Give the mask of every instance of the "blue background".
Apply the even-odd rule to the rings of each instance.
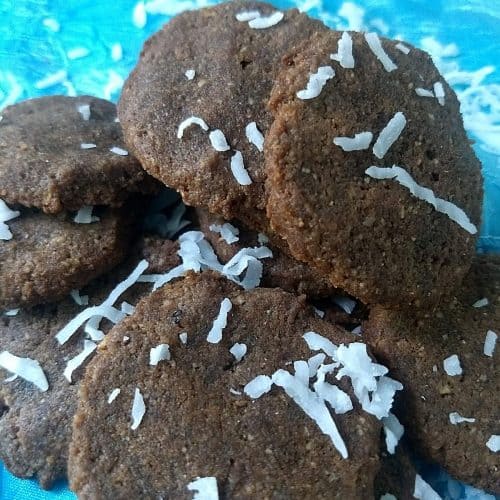
[[[0,108],[22,99],[48,94],[91,94],[116,101],[123,81],[134,65],[144,40],[172,16],[186,8],[193,8],[219,3],[211,0],[154,0],[157,5],[162,4],[162,14],[148,12],[145,28],[138,28],[133,21],[133,12],[137,0],[0,0]],[[474,72],[488,65],[495,66],[499,63],[500,43],[500,0],[359,0],[354,3],[359,9],[357,19],[339,15],[343,2],[332,0],[275,0],[274,4],[280,8],[298,6],[335,28],[365,29],[423,46],[422,39],[430,36],[444,45],[455,43],[458,49],[458,56],[436,60],[444,75],[454,75],[453,86],[460,96],[470,94],[466,104],[478,104],[486,118],[481,120],[475,115],[466,114],[466,127],[471,138],[476,141],[474,148],[482,162],[485,181],[485,198],[479,250],[500,250],[500,71],[495,69],[474,89],[457,81],[458,71]],[[0,500],[75,498],[61,484],[48,494],[39,489],[36,482],[13,478],[0,464]],[[441,493],[454,498],[478,498],[472,489],[465,490],[455,482],[450,483],[442,473],[434,469],[428,471],[427,477]],[[36,88],[36,82],[63,70],[67,72],[64,82],[42,89]],[[86,57],[71,60],[67,52],[80,46],[90,51]],[[116,62],[111,58],[111,48],[117,42],[123,47],[123,57]],[[50,20],[56,20],[60,30],[55,30]]]

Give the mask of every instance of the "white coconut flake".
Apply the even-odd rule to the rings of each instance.
[[[269,243],[269,239],[266,235],[262,233],[258,233],[257,239],[258,243],[262,246],[266,245]]]
[[[309,366],[307,362],[303,360],[293,361],[293,365],[295,373],[295,377],[299,380],[305,385],[309,386],[309,379],[310,371]]]
[[[188,335],[187,332],[183,332],[179,334],[179,338],[182,344],[187,344]]]
[[[50,74],[43,78],[35,82],[34,87],[39,90],[43,90],[57,85],[67,80],[67,74],[66,70],[60,70],[56,72],[51,74]]]
[[[231,394],[236,395],[242,395],[242,392],[234,389],[232,388],[230,388],[229,391]]]
[[[389,415],[381,420],[383,427],[385,435],[386,448],[390,454],[394,454],[397,445],[404,433],[404,428],[401,424],[397,418],[393,413],[389,413]]]
[[[307,83],[306,89],[301,90],[296,93],[297,97],[302,100],[307,100],[315,98],[319,96],[327,81],[331,79],[335,76],[335,70],[330,66],[323,66],[318,68],[317,72],[309,75],[309,79]]]
[[[341,309],[349,315],[351,315],[355,308],[357,304],[358,303],[354,300],[348,297],[344,296],[337,296],[333,297],[332,302],[339,306]]]
[[[405,116],[402,112],[397,112],[380,133],[373,147],[373,153],[377,158],[382,159],[390,148],[399,137],[407,124]]]
[[[18,357],[7,351],[0,352],[0,367],[17,376],[35,385],[40,390],[43,392],[47,391],[49,387],[45,374],[38,361],[28,358]]]
[[[11,240],[13,236],[6,222],[15,218],[19,216],[21,212],[11,210],[4,201],[0,198],[0,240]]]
[[[209,226],[209,230],[216,233],[220,234],[222,238],[226,243],[231,244],[239,241],[239,229],[229,223],[225,223],[221,225],[213,224]]]
[[[60,30],[60,23],[54,18],[47,18],[43,19],[42,24],[49,29],[54,32],[59,32]]]
[[[5,311],[4,314],[6,316],[11,317],[15,316],[19,313],[20,309],[21,308],[15,308],[17,309],[13,309]]]
[[[485,339],[483,351],[484,355],[491,357],[492,357],[495,349],[498,336],[494,331],[488,329]]]
[[[402,43],[400,42],[396,44],[395,47],[397,49],[406,55],[408,55],[411,49]]]
[[[472,307],[476,308],[480,308],[485,307],[489,305],[489,301],[487,298],[483,298],[476,301],[476,302],[472,304]]]
[[[377,382],[376,388],[370,395],[370,391],[366,388],[360,387],[355,388],[355,393],[359,400],[364,411],[365,411],[375,416],[380,420],[389,416],[393,403],[396,391],[399,391],[403,389],[403,385],[399,382],[387,376],[382,376]]]
[[[264,394],[270,391],[273,383],[272,379],[266,375],[259,375],[253,379],[245,385],[244,389],[244,393],[248,395],[251,399],[258,399]]]
[[[346,152],[364,150],[368,149],[370,145],[373,138],[373,134],[367,131],[367,132],[356,133],[353,138],[349,137],[341,137],[341,136],[333,138],[333,143],[341,148]]]
[[[99,342],[103,340],[105,336],[104,332],[98,329],[88,325],[86,325],[85,330],[85,332],[91,340],[95,342]]]
[[[500,451],[500,435],[491,435],[491,436],[486,443],[486,446],[492,451],[496,453]]]
[[[80,145],[80,149],[84,150],[93,149],[97,147],[97,145],[93,143],[81,143]]]
[[[416,474],[415,481],[413,496],[418,500],[442,500],[440,495],[438,495],[434,489],[426,482],[422,478],[419,474]]]
[[[367,43],[370,49],[376,57],[382,64],[387,73],[397,69],[397,65],[392,61],[382,46],[380,39],[376,33],[373,32],[369,33],[365,33],[364,36]]]
[[[186,78],[190,81],[194,79],[196,75],[196,71],[193,69],[190,69],[186,70],[184,74],[185,74]]]
[[[100,221],[100,218],[92,215],[93,206],[83,206],[77,213],[73,219],[75,223],[82,224],[88,224]]]
[[[135,311],[135,307],[129,303],[125,301],[123,301],[120,306],[120,310],[127,315],[131,315],[134,314]]]
[[[441,106],[444,106],[445,102],[445,93],[444,88],[441,82],[436,82],[433,87],[435,96]]]
[[[69,60],[74,60],[83,58],[89,55],[90,51],[87,48],[83,47],[75,47],[75,48],[68,50],[66,54]]]
[[[109,149],[109,151],[117,155],[122,156],[128,156],[129,152],[117,146],[113,146],[113,147]]]
[[[450,376],[458,376],[462,374],[462,368],[458,356],[455,354],[450,356],[443,361],[443,366],[446,373]]]
[[[147,12],[146,14],[145,6],[143,1],[139,1],[135,6],[133,10],[132,17],[133,24],[139,29],[143,29],[147,23]]]
[[[252,10],[254,11],[243,11],[239,13],[236,14],[236,19],[240,22],[247,22],[257,18],[261,17],[261,13],[256,10]]]
[[[209,138],[212,146],[216,151],[223,152],[230,150],[230,147],[223,132],[219,129],[215,129],[209,133]]]
[[[353,409],[352,401],[348,394],[343,391],[335,385],[333,385],[325,381],[325,377],[327,373],[331,373],[336,365],[322,365],[317,372],[317,379],[313,386],[314,390],[319,397],[328,402],[336,414],[343,414]]]
[[[222,330],[226,327],[227,323],[227,317],[232,308],[232,303],[228,298],[224,298],[221,303],[220,308],[218,315],[214,321],[211,329],[207,336],[207,341],[210,343],[219,343],[222,339]]]
[[[217,481],[215,477],[198,477],[197,479],[191,482],[187,485],[187,489],[194,492],[193,500],[219,500]]]
[[[117,62],[121,60],[123,56],[123,49],[121,44],[119,43],[114,43],[111,47],[111,57],[114,62]]]
[[[121,390],[120,388],[116,388],[112,390],[108,397],[107,403],[110,404],[116,399],[119,394],[120,394]]]
[[[89,121],[91,113],[90,110],[90,105],[86,104],[81,104],[83,105],[78,105],[77,108],[78,113],[81,115],[83,120],[85,121]]]
[[[97,347],[97,344],[89,340],[84,340],[84,346],[83,351],[73,358],[68,361],[65,368],[64,373],[65,378],[71,383],[72,381],[72,374],[77,368],[81,366],[88,357],[94,352]]]
[[[194,116],[192,116],[182,121],[178,128],[177,135],[178,140],[182,138],[186,129],[193,125],[199,126],[203,130],[208,132],[209,128],[205,121],[201,118]]]
[[[171,354],[169,348],[169,344],[159,344],[159,345],[150,349],[150,359],[149,364],[152,366],[157,366],[159,362],[165,360],[169,361],[171,358]]]
[[[89,296],[87,295],[81,296],[79,290],[73,289],[75,290],[71,290],[70,295],[77,305],[81,306],[85,306],[89,304]]]
[[[237,363],[241,361],[247,352],[247,345],[243,343],[235,343],[229,350],[230,353],[234,356]]]
[[[303,337],[307,344],[310,350],[316,351],[321,350],[333,359],[336,359],[337,351],[338,348],[335,344],[325,337],[313,331],[309,331],[304,334]]]
[[[427,97],[434,98],[435,96],[433,91],[422,88],[421,89],[420,87],[415,89],[416,94],[421,97]]]
[[[252,19],[248,22],[249,27],[253,29],[266,29],[276,25],[284,18],[284,12],[277,11],[272,14],[268,16],[259,15],[259,17]]]
[[[461,416],[458,412],[450,412],[449,415],[449,420],[452,425],[456,425],[464,422],[473,423],[477,420],[474,418],[469,418]]]
[[[324,353],[319,353],[309,358],[307,362],[309,370],[309,378],[313,378],[317,373],[320,366],[324,363],[326,357]]]
[[[352,52],[352,39],[348,32],[344,31],[341,37],[338,42],[338,50],[336,54],[331,54],[330,57],[333,60],[338,61],[343,68],[349,69],[354,68],[355,64]]]
[[[135,388],[134,398],[133,401],[131,413],[132,420],[131,429],[136,430],[139,426],[145,414],[146,409],[143,397],[139,389]]]
[[[325,312],[315,307],[313,307],[313,309],[316,314],[319,318],[324,318],[325,314]]]
[[[357,325],[351,332],[351,333],[357,335],[361,335],[362,333],[362,327],[361,325]]]
[[[391,167],[385,168],[374,166],[369,167],[364,173],[375,179],[383,180],[384,179],[394,179],[400,184],[408,189],[412,195],[432,205],[437,211],[446,215],[454,222],[471,234],[477,234],[477,227],[472,223],[464,211],[454,204],[443,199],[436,197],[433,191],[430,189],[419,185],[404,168],[394,165]]]
[[[262,153],[264,149],[264,137],[258,128],[256,122],[251,122],[245,127],[245,132],[247,140],[252,144]]]
[[[329,411],[324,401],[316,393],[312,391],[298,379],[285,370],[278,370],[273,374],[272,381],[275,385],[283,388],[288,396],[315,422],[323,433],[330,437],[333,444],[344,459],[348,457],[348,452],[345,444]]]
[[[230,167],[233,175],[235,179],[239,184],[244,186],[252,184],[252,180],[249,175],[244,165],[243,157],[240,151],[236,151],[236,153],[232,156],[231,161]]]

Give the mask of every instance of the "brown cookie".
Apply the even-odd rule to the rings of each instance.
[[[254,401],[241,392],[248,382],[262,374],[270,375],[279,368],[287,370],[289,362],[313,356],[301,336],[311,329],[336,342],[350,342],[354,338],[350,334],[317,318],[312,310],[294,296],[277,289],[242,290],[232,283],[210,272],[192,274],[172,285],[167,285],[139,303],[134,314],[112,330],[101,347],[99,355],[90,363],[80,390],[79,406],[75,417],[69,463],[70,485],[81,499],[121,498],[193,498],[186,485],[198,477],[216,477],[220,498],[370,498],[373,493],[373,481],[378,468],[379,423],[355,405],[353,411],[333,416],[348,449],[349,457],[344,460],[314,422],[278,386]],[[225,298],[232,302],[220,343],[207,343],[207,336]],[[169,344],[171,359],[150,367],[150,349],[164,343]],[[137,393],[142,396],[146,411],[131,419],[131,409]],[[236,343],[246,343],[247,352],[239,363],[228,350]],[[107,403],[108,396],[116,387],[122,390],[112,405]],[[121,341],[124,335],[131,339],[125,346]],[[181,334],[187,334],[186,345],[181,342]]]
[[[19,378],[12,382],[2,382],[10,374],[0,367],[0,458],[10,472],[20,477],[36,476],[42,487],[49,488],[55,480],[66,476],[68,449],[71,432],[71,424],[77,402],[77,389],[84,371],[85,363],[73,372],[71,385],[63,374],[67,361],[82,351],[84,334],[80,331],[65,344],[60,346],[55,338],[56,333],[84,308],[69,297],[58,303],[37,306],[29,310],[20,310],[16,316],[0,316],[0,352],[5,350],[19,357],[28,357],[39,362],[48,380],[49,388],[47,392],[42,392],[33,385]],[[88,295],[90,305],[100,304],[117,283],[124,279],[136,264],[129,261],[111,273],[100,278],[81,291],[81,296]],[[160,240],[148,239],[143,244],[143,256],[149,261],[152,272],[168,271],[168,267],[163,267],[165,246]],[[135,304],[139,298],[149,293],[152,287],[148,284],[137,284],[123,295],[119,300]],[[109,330],[109,323],[103,321],[102,328],[105,332]]]
[[[134,228],[133,217],[126,210],[114,211],[108,209],[98,212],[99,221],[88,224],[75,223],[71,214],[48,215],[29,209],[22,209],[20,217],[11,220],[8,224],[13,237],[8,241],[0,241],[0,309],[21,307],[56,301],[64,297],[73,289],[79,289],[123,260]]]
[[[220,217],[213,215],[202,209],[197,209],[196,212],[200,228],[222,262],[226,263],[243,248],[260,246],[262,244],[272,249],[273,258],[262,259],[263,267],[263,273],[260,286],[272,288],[278,287],[289,292],[307,295],[309,297],[325,297],[336,292],[335,288],[316,271],[303,264],[279,249],[266,242],[266,238],[252,231],[244,229],[240,224],[236,223],[232,226],[239,229],[238,241],[230,244],[222,238],[221,234],[210,229],[211,226],[222,226],[227,222]]]
[[[127,144],[149,173],[181,193],[184,200],[188,205],[203,207],[228,219],[237,218],[254,230],[267,230],[268,226],[265,214],[263,155],[246,137],[246,126],[254,121],[263,134],[270,126],[272,119],[265,107],[283,55],[297,43],[308,38],[313,32],[326,30],[323,24],[295,10],[284,11],[284,18],[275,25],[266,29],[252,29],[247,22],[239,21],[235,18],[238,13],[258,10],[264,17],[277,11],[270,5],[258,2],[238,0],[203,9],[183,13],[174,18],[146,42],[138,64],[125,83],[118,108]],[[182,139],[177,138],[179,124],[193,115],[202,118],[211,130],[221,129],[232,151],[218,152],[212,147],[208,133],[196,125],[185,130]],[[242,153],[245,167],[252,181],[251,185],[240,185],[231,174],[230,161],[236,150]],[[197,73],[193,80],[186,78],[185,72],[192,69]]]
[[[86,205],[120,205],[133,192],[150,192],[156,189],[156,182],[146,174],[136,159],[126,151],[120,125],[116,120],[116,108],[113,103],[90,96],[71,97],[61,96],[50,96],[25,101],[5,108],[0,123],[0,197],[11,203],[17,203],[30,207],[37,207],[47,213],[58,213],[64,210],[77,210]]]
[[[273,90],[270,107],[276,118],[267,134],[265,148],[268,198],[267,213],[274,231],[286,240],[294,257],[311,265],[328,277],[332,283],[367,303],[381,303],[393,306],[422,302],[430,303],[459,283],[469,268],[475,246],[476,237],[429,203],[412,195],[409,190],[393,178],[382,180],[370,177],[376,175],[401,176],[402,182],[406,171],[420,186],[434,190],[435,196],[457,205],[479,227],[482,196],[480,165],[474,154],[464,130],[458,101],[453,91],[443,80],[427,54],[413,47],[407,56],[395,48],[395,42],[383,38],[380,44],[398,68],[388,73],[370,49],[362,33],[352,33],[354,69],[343,68],[329,56],[336,52],[341,33],[331,31],[314,36],[286,58]],[[331,66],[336,75],[326,82],[318,97],[306,100],[300,99],[296,94],[306,88],[313,73],[323,66]],[[351,138],[363,132],[373,133],[370,145],[357,144],[367,149],[348,151],[333,142],[339,138]],[[431,88],[435,82],[442,82],[445,94],[443,107],[436,99],[417,95],[416,88]],[[379,137],[388,146],[386,125],[396,116],[391,126],[395,140],[384,156]],[[395,130],[404,118],[399,112],[405,116],[406,124],[399,136]],[[366,173],[370,166],[387,169],[380,171],[376,169]],[[390,170],[394,164],[405,171]]]
[[[441,464],[453,477],[481,488],[500,494],[500,457],[485,445],[491,436],[500,434],[500,400],[499,348],[489,357],[483,351],[488,330],[500,332],[500,257],[480,256],[475,261],[461,288],[457,290],[451,302],[433,310],[389,311],[377,306],[372,309],[369,320],[364,326],[363,338],[368,342],[379,359],[391,369],[394,377],[402,382],[406,389],[399,396],[399,413],[405,432],[414,448],[423,458]],[[444,368],[444,360],[454,355],[458,356],[462,371],[461,375],[449,376]],[[465,418],[474,418],[475,422],[450,423],[450,414],[456,413]],[[485,297],[490,302],[487,306],[478,308],[472,305]]]

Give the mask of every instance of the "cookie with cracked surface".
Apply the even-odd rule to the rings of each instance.
[[[373,493],[373,481],[378,468],[380,425],[372,416],[362,412],[355,402],[354,410],[334,417],[349,452],[349,458],[343,460],[332,442],[302,410],[277,386],[254,401],[240,392],[256,375],[269,374],[299,358],[308,359],[312,354],[301,335],[310,328],[336,342],[351,342],[355,337],[335,326],[319,320],[303,300],[277,289],[242,290],[233,283],[210,272],[199,275],[192,274],[155,292],[137,305],[135,313],[113,329],[101,346],[99,355],[89,365],[80,392],[79,406],[75,417],[69,463],[70,485],[80,498],[192,498],[186,486],[198,476],[215,476],[221,498],[370,498]],[[207,343],[207,335],[225,297],[233,304],[219,343]],[[131,409],[136,388],[143,397],[145,412],[136,430],[131,429]],[[171,359],[150,366],[150,349],[166,342],[170,347]],[[238,363],[229,350],[236,342],[247,344],[247,352]],[[106,404],[108,396],[114,388],[121,388],[120,396],[110,405]],[[186,345],[180,339],[180,333],[187,333]],[[121,341],[125,334],[131,340],[124,346]]]
[[[273,119],[265,107],[282,57],[295,44],[308,38],[313,32],[326,30],[322,23],[294,10],[285,11],[283,19],[275,25],[265,29],[252,29],[247,22],[238,21],[235,16],[242,11],[259,11],[264,17],[276,11],[271,5],[259,2],[238,0],[203,9],[183,13],[175,17],[145,43],[138,63],[125,83],[118,107],[119,115],[127,144],[150,174],[181,193],[186,204],[206,208],[229,219],[239,219],[252,229],[267,230],[268,226],[264,211],[265,207],[263,153],[246,139],[246,126],[254,121],[262,133],[266,132]],[[232,151],[220,152],[212,147],[208,133],[198,126],[192,126],[185,130],[182,139],[177,137],[179,124],[191,116],[202,118],[211,130],[219,129],[223,132]],[[236,150],[242,153],[246,170],[253,182],[249,185],[240,185],[231,174],[230,159]],[[195,69],[196,75],[192,81],[184,75],[187,69]]]
[[[482,489],[500,494],[500,457],[485,445],[491,436],[500,434],[500,407],[498,398],[500,393],[499,352],[498,346],[490,357],[483,352],[487,331],[500,332],[500,258],[496,256],[477,256],[460,289],[456,290],[452,300],[431,310],[390,311],[377,306],[373,308],[363,330],[363,336],[377,357],[390,368],[395,377],[402,382],[406,390],[400,392],[396,412],[415,451],[425,459],[440,464],[454,477]],[[457,354],[462,374],[452,376],[445,370],[444,360]],[[472,422],[463,421],[455,424],[450,423],[450,414],[476,420]],[[472,306],[479,300],[488,298],[488,305],[481,307]]]
[[[40,209],[47,213],[77,210],[88,205],[105,205],[118,206],[133,193],[148,193],[156,190],[158,185],[142,168],[138,161],[126,151],[120,125],[116,120],[116,107],[113,103],[90,96],[69,97],[65,96],[48,96],[29,100],[4,108],[0,125],[0,197],[6,201]],[[115,154],[111,148],[119,148]]]
[[[407,172],[422,187],[431,189],[440,200],[456,204],[479,228],[482,197],[482,180],[480,166],[464,130],[458,101],[453,91],[444,81],[427,54],[412,47],[408,56],[395,49],[395,42],[381,38],[382,47],[398,68],[388,72],[370,49],[362,33],[351,33],[354,68],[343,68],[329,56],[336,52],[341,32],[330,31],[313,36],[308,42],[285,58],[269,103],[275,119],[266,136],[265,152],[266,162],[267,213],[274,231],[286,240],[294,257],[314,267],[328,277],[332,283],[368,304],[376,303],[391,306],[431,303],[459,284],[468,270],[475,251],[474,227],[466,229],[428,203],[416,197],[393,177],[397,174],[402,183],[408,182]],[[297,96],[320,66],[332,66],[336,75],[328,80],[317,97],[305,100]],[[417,95],[415,88],[430,87],[441,80],[445,95],[443,106],[435,99]],[[403,171],[393,171],[392,165],[403,167]],[[366,140],[353,137],[364,132]],[[418,195],[430,195],[417,187]]]

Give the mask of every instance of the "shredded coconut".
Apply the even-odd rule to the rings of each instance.
[[[349,395],[336,386],[325,381],[325,377],[327,373],[331,373],[336,365],[321,365],[317,373],[317,379],[313,386],[314,390],[319,397],[328,402],[336,414],[343,414],[354,409]]]
[[[422,88],[421,89],[420,87],[415,89],[416,94],[421,97],[427,97],[434,98],[435,96],[433,91]]]
[[[295,370],[295,374],[294,376],[304,384],[309,386],[310,371],[309,366],[307,362],[303,360],[293,361],[294,372]]]
[[[338,348],[335,344],[325,337],[313,331],[309,331],[304,334],[303,337],[307,344],[310,350],[316,351],[321,350],[333,359],[336,359],[337,351]]]
[[[484,344],[483,353],[487,356],[492,357],[495,349],[498,336],[494,331],[490,330],[488,330],[486,335]]]
[[[70,293],[71,298],[74,300],[77,305],[81,306],[85,306],[89,304],[89,299],[88,295],[81,296],[79,290],[73,289]]]
[[[217,481],[215,477],[198,477],[197,479],[191,482],[187,485],[187,489],[194,492],[193,500],[218,500],[219,498],[217,485]]]
[[[49,387],[46,376],[38,361],[28,358],[18,357],[7,351],[0,352],[0,367],[6,370],[16,376],[18,376],[33,384],[43,392],[47,391]]]
[[[273,26],[277,25],[284,17],[283,12],[277,11],[272,14],[268,16],[259,15],[259,17],[252,19],[248,22],[249,27],[253,29],[266,29]]]
[[[236,181],[241,185],[246,186],[252,184],[252,180],[249,175],[244,165],[243,157],[240,151],[236,151],[234,155],[232,156],[230,166],[233,175]]]
[[[450,376],[458,376],[462,374],[462,369],[460,363],[460,361],[457,355],[451,355],[443,361],[443,366],[446,373]]]
[[[373,153],[377,158],[382,159],[390,148],[399,137],[406,125],[406,118],[402,112],[397,112],[380,133],[373,147]]]
[[[123,52],[122,45],[119,43],[114,43],[111,47],[111,57],[114,62],[117,62],[121,60],[123,56]]]
[[[84,224],[88,224],[100,221],[100,218],[92,215],[93,206],[83,206],[77,213],[73,219],[75,223]]]
[[[220,234],[222,238],[226,243],[231,244],[239,241],[239,229],[229,223],[225,223],[221,225],[213,224],[209,226],[210,231]]]
[[[142,30],[146,26],[147,22],[147,14],[145,8],[144,1],[138,1],[133,10],[132,17],[133,25]]]
[[[444,88],[441,82],[436,82],[433,87],[435,96],[441,106],[444,106],[445,102],[445,95]]]
[[[387,376],[382,376],[377,382],[376,388],[370,396],[368,388],[355,389],[355,393],[359,400],[364,411],[375,416],[380,420],[389,416],[393,403],[396,391],[399,391],[403,389],[403,385],[399,382]]]
[[[137,387],[135,390],[134,396],[131,413],[132,420],[131,429],[136,430],[139,426],[144,416],[146,409],[143,397],[139,389]]]
[[[496,453],[500,451],[500,435],[491,435],[487,442],[486,441],[486,446],[492,451]]]
[[[315,98],[319,96],[323,88],[328,80],[332,79],[335,75],[334,69],[330,66],[323,66],[318,68],[317,72],[309,75],[309,79],[307,83],[306,89],[301,90],[296,93],[297,97],[302,100],[307,100]]]
[[[324,318],[325,314],[325,312],[315,307],[313,307],[314,311],[319,318]]]
[[[441,498],[429,484],[423,480],[419,474],[416,474],[415,481],[413,496],[418,500],[441,500]]]
[[[44,18],[42,22],[44,26],[54,32],[59,32],[60,30],[60,23],[54,18]]]
[[[449,419],[451,424],[456,425],[464,422],[473,423],[477,420],[474,418],[469,418],[461,416],[458,412],[450,412],[449,415]]]
[[[187,344],[188,335],[187,332],[183,332],[179,334],[179,338],[182,344]]]
[[[133,306],[129,303],[125,301],[124,301],[121,303],[120,310],[127,315],[132,315],[135,311],[135,307]]]
[[[472,307],[476,308],[480,308],[485,307],[489,305],[489,301],[487,298],[483,298],[476,301],[476,302],[472,304]]]
[[[238,391],[232,388],[230,388],[229,391],[231,394],[236,395],[242,395],[242,392],[240,391]]]
[[[272,379],[266,375],[259,375],[253,379],[245,385],[244,389],[244,393],[248,395],[251,399],[258,399],[264,394],[270,391],[273,383]]]
[[[96,144],[92,143],[81,143],[80,145],[80,149],[84,150],[96,148],[97,147]]]
[[[247,22],[257,18],[261,17],[261,15],[259,11],[254,10],[252,11],[244,11],[236,14],[236,19],[240,22]]]
[[[251,122],[246,126],[245,131],[247,140],[257,148],[261,152],[263,152],[264,146],[264,137],[258,128],[256,122]]]
[[[401,424],[397,418],[393,413],[389,413],[387,417],[382,418],[382,423],[385,435],[385,440],[387,449],[390,454],[394,454],[396,447],[404,433],[404,428]]]
[[[89,340],[84,340],[84,346],[83,351],[73,358],[68,361],[65,368],[64,373],[65,378],[71,383],[72,381],[72,373],[94,352],[98,345]]]
[[[157,366],[159,362],[165,360],[169,361],[171,358],[171,354],[169,348],[169,344],[159,344],[159,345],[150,349],[150,359],[149,364],[152,366]]]
[[[477,227],[472,223],[464,211],[454,204],[443,199],[436,197],[432,190],[428,188],[418,185],[407,171],[403,168],[393,165],[392,167],[384,168],[373,166],[369,167],[364,173],[375,179],[394,179],[400,184],[408,189],[412,195],[432,205],[437,211],[446,215],[465,230],[471,234],[477,234]]]
[[[347,69],[354,68],[355,64],[352,52],[352,39],[348,32],[344,31],[341,37],[338,42],[338,50],[336,54],[331,54],[330,57],[331,59],[339,62],[342,67]]]
[[[243,343],[235,343],[229,350],[229,351],[235,358],[236,362],[240,362],[243,358],[247,352],[247,345]]]
[[[361,335],[362,333],[362,326],[360,325],[357,326],[350,332],[356,335]]]
[[[347,137],[336,137],[333,139],[333,143],[338,146],[342,148],[345,152],[353,151],[364,150],[368,149],[370,145],[373,138],[373,134],[367,131],[367,132],[356,133],[353,138]]]
[[[43,78],[35,82],[34,87],[39,90],[43,90],[57,85],[67,80],[67,74],[66,70],[60,70],[56,72],[51,74],[50,74]]]
[[[232,303],[228,298],[224,298],[221,303],[220,308],[218,315],[214,321],[211,329],[207,336],[207,341],[210,343],[219,343],[222,339],[222,330],[226,327],[227,323],[227,317],[232,308]]]
[[[324,353],[319,353],[309,358],[307,362],[309,370],[309,378],[313,378],[317,373],[320,366],[324,363],[326,357]]]
[[[69,60],[74,60],[78,59],[83,58],[89,55],[90,51],[87,48],[83,47],[75,47],[75,48],[68,50],[66,54]]]
[[[410,50],[407,46],[400,42],[396,44],[395,47],[397,49],[406,55],[409,54]]]
[[[191,81],[192,80],[194,79],[196,75],[196,71],[193,69],[189,69],[187,70],[186,70],[184,74],[185,74],[186,78]]]
[[[90,112],[90,105],[88,104],[81,104],[83,105],[78,105],[77,108],[78,114],[79,112],[81,116],[84,121],[89,121],[91,113]]]
[[[355,308],[357,304],[358,303],[354,300],[348,297],[344,296],[334,296],[332,300],[336,305],[337,305],[345,312],[349,315],[351,315]]]
[[[266,235],[262,233],[258,233],[257,239],[259,244],[262,246],[266,245],[269,243],[269,239]]]
[[[6,316],[11,317],[15,316],[19,313],[20,309],[18,308],[14,309],[13,309],[5,311],[4,314]]]
[[[223,152],[230,150],[230,147],[223,132],[219,129],[215,129],[209,133],[209,138],[212,146],[216,151]]]
[[[109,394],[107,402],[110,404],[116,399],[119,394],[120,394],[121,390],[120,388],[114,388],[110,394]]]
[[[397,67],[387,54],[382,46],[380,39],[377,34],[372,32],[373,33],[365,33],[364,36],[367,43],[370,49],[376,57],[382,64],[384,68],[387,72],[390,72],[398,68]]]
[[[20,212],[11,210],[4,201],[0,198],[0,240],[8,240],[12,239],[12,234],[9,228],[5,223],[15,218],[20,216]]]
[[[113,147],[109,149],[109,151],[117,155],[122,156],[128,156],[129,152],[117,146],[113,146]]]
[[[197,125],[203,130],[208,132],[209,128],[205,121],[201,118],[192,116],[182,121],[178,128],[177,135],[178,140],[182,138],[186,129],[193,125]]]

